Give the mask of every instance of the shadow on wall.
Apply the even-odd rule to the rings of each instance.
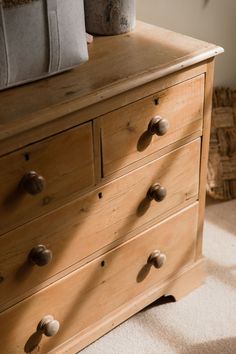
[[[206,7],[210,1],[211,0],[204,0],[204,7]]]

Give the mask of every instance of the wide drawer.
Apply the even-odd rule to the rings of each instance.
[[[0,283],[0,305],[15,299],[39,284],[93,253],[116,241],[127,239],[138,228],[155,218],[164,217],[166,212],[182,207],[198,198],[200,148],[200,138],[141,168],[126,175],[67,205],[49,214],[24,225],[0,237],[0,275],[2,279]],[[34,248],[41,245],[45,246],[52,256],[52,262],[43,266],[35,265],[29,258]],[[157,182],[166,188],[167,194],[166,198],[160,202],[150,200],[147,194],[149,188]]]
[[[168,145],[186,137],[198,131],[201,132],[202,126],[204,95],[204,74],[169,88],[149,97],[140,100],[134,103],[112,112],[101,117],[102,160],[103,164],[103,174],[105,177],[126,166]],[[149,124],[154,117],[158,117],[152,129],[152,133],[148,130]]]
[[[172,276],[176,276],[183,267],[193,262],[197,229],[198,203],[192,206],[155,226],[131,240],[86,265],[68,276],[36,294],[19,303],[8,310],[0,314],[0,321],[3,325],[0,332],[1,347],[4,348],[4,353],[14,354],[32,351],[34,346],[38,345],[37,352],[46,353],[70,338],[84,330],[129,301],[135,301],[135,297],[151,287],[157,287],[164,280]],[[40,320],[47,315],[52,315],[60,324],[60,330],[54,337],[48,338],[36,331]],[[158,270],[153,264],[160,266],[158,255],[151,263],[149,256],[159,250],[164,264]],[[167,261],[163,260],[163,254]]]
[[[72,195],[94,184],[93,140],[92,137],[92,127],[91,123],[87,123],[78,127],[26,147],[0,159],[0,235],[31,219],[47,212],[62,204],[65,199],[69,199]]]

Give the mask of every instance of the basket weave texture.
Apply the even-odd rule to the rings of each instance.
[[[30,3],[34,1],[39,1],[37,0],[0,0],[0,5],[2,4],[4,8],[8,8],[10,7],[22,5]]]
[[[228,88],[215,88],[213,96],[213,107],[209,157],[208,166],[207,191],[208,194],[215,199],[227,200],[236,198],[236,90],[232,90]]]

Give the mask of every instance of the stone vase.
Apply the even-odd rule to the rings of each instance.
[[[86,31],[89,33],[101,35],[115,35],[125,33],[130,31],[134,29],[136,21],[136,0],[84,0],[85,11]]]

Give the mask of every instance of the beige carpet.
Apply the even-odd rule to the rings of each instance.
[[[208,276],[204,285],[177,303],[169,303],[151,307],[136,315],[81,352],[83,354],[211,354],[236,354],[236,200],[228,202],[220,203],[208,202],[206,214],[204,253],[207,259]]]

